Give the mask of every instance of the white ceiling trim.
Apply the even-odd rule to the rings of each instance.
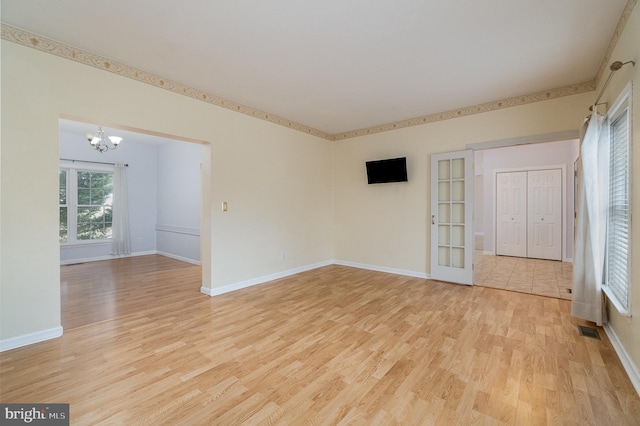
[[[279,116],[238,103],[198,89],[183,85],[174,81],[68,45],[23,30],[3,23],[1,29],[2,39],[107,71],[205,102],[305,133],[333,141],[388,131],[502,109],[591,91],[595,90],[627,21],[637,0],[628,0],[597,74],[593,80],[534,93],[433,114],[352,131],[330,134]]]

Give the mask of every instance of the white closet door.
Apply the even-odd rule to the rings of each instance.
[[[562,260],[562,173],[561,169],[528,171],[528,257],[555,260]]]
[[[473,285],[473,197],[473,151],[453,152],[431,155],[431,275],[433,279],[468,285]]]
[[[523,257],[527,257],[527,172],[519,172],[497,173],[496,177],[497,215],[496,244],[496,254],[501,255]]]

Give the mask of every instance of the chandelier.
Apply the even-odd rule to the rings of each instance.
[[[89,133],[84,134],[92,147],[101,153],[111,150],[115,150],[122,140],[122,138],[117,136],[105,136],[104,132],[102,127],[98,127],[97,133],[93,134]]]

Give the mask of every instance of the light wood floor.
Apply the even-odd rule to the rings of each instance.
[[[173,303],[201,297],[201,267],[158,255],[124,258],[113,260],[61,266],[61,289],[62,325],[65,331],[81,326],[133,314],[145,309],[167,307]]]
[[[553,425],[638,425],[640,417],[640,401],[603,331],[601,341],[580,336],[575,325],[585,323],[569,316],[569,301],[477,286],[467,287],[333,265],[212,298],[199,293],[199,268],[187,264],[164,276],[152,274],[145,262],[159,261],[140,257],[126,267],[104,262],[82,265],[94,277],[118,279],[124,274],[131,291],[104,291],[105,304],[112,304],[116,317],[67,330],[61,338],[0,353],[1,402],[70,402],[72,424],[171,424],[198,425],[275,424],[347,424],[452,425],[456,424]],[[147,283],[154,289],[144,297],[133,288]],[[99,306],[97,295],[90,305]]]

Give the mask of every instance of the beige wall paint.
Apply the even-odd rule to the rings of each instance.
[[[93,68],[2,40],[2,102],[1,213],[2,253],[0,279],[0,341],[60,326],[60,296],[58,230],[57,216],[58,122],[60,115],[78,117],[97,124],[156,132],[174,137],[206,142],[211,155],[211,165],[207,208],[210,212],[210,222],[203,225],[203,233],[210,228],[212,237],[202,253],[212,261],[204,269],[205,287],[215,288],[332,259],[332,209],[331,144],[325,140]],[[223,213],[220,207],[223,200],[229,202],[229,212]],[[280,258],[284,248],[287,258]]]
[[[640,368],[640,220],[640,185],[640,8],[636,5],[614,50],[610,62],[618,60],[624,62],[631,60],[636,62],[635,66],[627,65],[615,73],[602,97],[600,102],[607,102],[610,108],[629,81],[633,81],[632,108],[632,197],[632,217],[637,220],[632,221],[631,241],[632,255],[631,306],[633,317],[629,319],[619,315],[615,308],[609,303],[607,310],[611,327],[635,364],[636,373],[640,374],[637,369]],[[601,92],[601,87],[609,73],[608,65],[603,77],[603,81],[597,89],[597,93]]]
[[[578,129],[594,96],[592,92],[470,116],[335,142],[334,148],[335,258],[342,261],[372,265],[424,274],[429,274],[430,207],[429,202],[429,163],[431,154],[465,149],[468,144],[573,130]],[[365,161],[406,155],[409,179],[407,183],[377,185],[366,185]]]
[[[0,196],[2,209],[0,227],[1,239],[0,280],[0,339],[51,329],[60,326],[59,257],[59,245],[53,231],[58,227],[56,213],[58,201],[55,196],[57,182],[43,180],[47,170],[52,171],[58,169],[57,134],[57,116],[46,113],[56,108],[56,100],[50,96],[39,99],[38,86],[52,86],[48,75],[20,58],[5,55],[5,43],[2,41],[2,122],[1,135],[2,143]],[[19,75],[22,82],[12,82],[5,70],[20,68]],[[40,84],[30,84],[36,80]],[[40,214],[46,211],[51,214]]]

